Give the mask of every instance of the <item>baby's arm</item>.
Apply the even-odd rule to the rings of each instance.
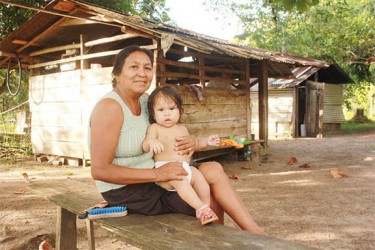
[[[157,140],[158,135],[156,126],[153,124],[151,124],[148,128],[147,130],[146,137],[144,140],[142,144],[142,147],[145,152],[150,152],[154,155],[160,153],[164,151],[164,147],[162,143]]]
[[[220,142],[220,137],[217,135],[210,135],[207,139],[207,144],[211,146],[219,146]]]

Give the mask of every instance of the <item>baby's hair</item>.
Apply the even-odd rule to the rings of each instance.
[[[162,97],[168,98],[172,100],[176,105],[179,110],[180,114],[180,118],[183,112],[183,103],[181,95],[175,87],[168,85],[165,86],[156,88],[150,95],[148,99],[148,104],[149,120],[150,124],[154,123],[156,122],[154,118],[155,117],[154,106],[156,102],[157,98]]]

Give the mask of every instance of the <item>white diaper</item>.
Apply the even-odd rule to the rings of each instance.
[[[189,182],[191,182],[192,174],[192,172],[190,168],[189,163],[183,161],[182,164],[183,167],[188,174],[186,177],[188,178]],[[172,161],[156,161],[155,164],[155,168],[158,168],[164,165],[169,162],[174,162]]]

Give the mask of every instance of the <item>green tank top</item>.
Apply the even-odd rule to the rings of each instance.
[[[151,153],[144,152],[142,148],[142,143],[146,135],[146,133],[149,123],[147,108],[147,94],[142,95],[140,99],[141,107],[141,113],[138,117],[134,115],[116,92],[111,91],[100,99],[110,98],[116,100],[121,105],[124,117],[124,121],[122,126],[116,151],[113,163],[124,167],[144,169],[153,168],[154,166],[154,161]],[[115,184],[101,181],[96,181],[96,184],[100,192],[105,192],[113,189],[117,189],[126,185]],[[89,127],[89,146],[90,144],[90,125]]]

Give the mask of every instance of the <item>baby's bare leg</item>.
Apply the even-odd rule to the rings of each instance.
[[[190,167],[192,172],[192,177],[191,184],[193,188],[199,197],[203,202],[205,204],[210,204],[210,196],[211,198],[210,192],[210,188],[207,182],[201,172],[194,167]]]
[[[157,182],[158,185],[165,189],[170,190],[176,190],[180,197],[187,203],[196,210],[197,210],[206,204],[199,198],[199,197],[189,182],[188,178],[184,178],[184,180],[180,181],[177,180],[165,182]]]

